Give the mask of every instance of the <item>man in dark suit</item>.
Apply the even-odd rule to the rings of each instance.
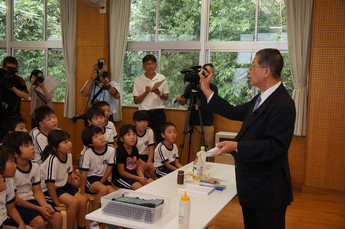
[[[248,73],[250,85],[258,87],[262,92],[249,102],[238,106],[233,106],[212,92],[209,85],[213,74],[203,70],[199,73],[201,80],[201,87],[208,101],[209,108],[214,112],[233,120],[243,121],[241,129],[234,141],[224,141],[217,144],[222,149],[216,154],[218,155],[230,152],[234,156],[238,197],[242,207],[245,229],[285,229],[285,216],[287,206],[291,203],[293,198],[288,160],[288,151],[293,135],[295,119],[295,107],[294,102],[281,82],[280,75],[284,64],[280,52],[275,49],[264,49],[257,52]],[[202,73],[206,74],[205,78]]]

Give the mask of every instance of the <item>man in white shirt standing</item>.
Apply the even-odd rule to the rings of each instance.
[[[164,107],[163,100],[167,100],[169,96],[169,92],[168,85],[165,79],[165,76],[156,72],[157,63],[156,56],[149,54],[144,57],[142,61],[143,65],[142,66],[145,71],[143,74],[135,78],[133,90],[134,103],[139,105],[139,110],[144,110],[148,112],[149,118],[149,126],[154,130],[156,143],[162,141],[161,133],[160,129],[162,124],[166,123],[166,117],[164,111]]]

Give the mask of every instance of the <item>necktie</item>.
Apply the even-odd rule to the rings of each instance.
[[[255,111],[258,107],[261,101],[261,95],[259,95],[256,101],[253,111]]]

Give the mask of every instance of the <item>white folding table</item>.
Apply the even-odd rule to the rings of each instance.
[[[177,170],[139,189],[136,191],[167,197],[170,199],[170,203],[163,210],[162,217],[153,224],[150,224],[103,214],[101,208],[86,215],[86,219],[103,223],[131,228],[137,228],[142,229],[146,228],[155,229],[174,229],[178,228],[178,214],[179,200],[183,193],[178,191],[179,185],[177,185]],[[191,208],[190,229],[198,229],[207,227],[219,213],[236,195],[236,187],[234,165],[231,165],[207,162],[206,165],[209,169],[210,177],[219,178],[226,187],[223,191],[213,191],[210,195],[206,196],[190,193],[188,194],[191,201]],[[187,173],[192,166],[192,162],[180,168]]]

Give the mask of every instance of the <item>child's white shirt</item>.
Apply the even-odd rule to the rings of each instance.
[[[162,142],[161,142],[156,146],[154,154],[154,165],[156,168],[161,166],[165,164],[164,163],[168,161],[170,163],[176,161],[174,160],[179,158],[178,153],[178,149],[176,145],[177,144],[173,144],[171,149],[167,148],[165,144]]]
[[[111,129],[113,131],[114,137],[115,139],[117,137],[117,133],[114,123],[108,120],[106,126],[105,124],[105,128]]]
[[[38,164],[42,164],[41,155],[43,151],[48,144],[47,135],[45,135],[38,127],[34,127],[29,133],[32,138],[35,149],[35,158],[31,161],[38,163]]]
[[[112,129],[110,128],[106,128],[104,125],[104,130],[103,134],[105,138],[107,144],[113,145],[114,143],[115,138],[116,136]]]
[[[6,189],[0,192],[0,225],[2,225],[4,221],[8,218],[6,206],[6,204],[8,204],[14,201],[15,199],[15,187],[14,178],[6,178],[5,181],[6,185]]]
[[[24,171],[17,167],[17,170],[15,174],[15,183],[17,192],[17,196],[22,199],[26,200],[26,201],[35,199],[34,196],[32,186],[35,185],[39,185],[41,180],[40,169],[39,165],[36,163],[29,161],[30,167],[29,171]]]
[[[115,164],[115,159],[116,151],[115,147],[114,147],[110,145],[106,145],[106,148],[104,152],[100,154],[94,151],[93,147],[87,148],[80,159],[80,164],[79,166],[80,170],[88,171],[87,176],[87,177],[94,176],[103,177],[104,174],[108,166],[114,166]]]
[[[65,186],[67,182],[68,178],[68,177],[73,171],[72,158],[72,154],[68,152],[66,161],[60,161],[60,160],[57,156],[53,155],[49,155],[49,157],[42,163],[41,168],[41,188],[43,192],[47,191],[46,181],[47,182],[54,182],[55,187],[57,188]]]
[[[148,155],[149,153],[149,146],[151,146],[155,144],[154,139],[154,134],[152,129],[148,127],[145,131],[143,135],[139,136],[141,135],[137,134],[137,141],[136,146],[140,155]]]

